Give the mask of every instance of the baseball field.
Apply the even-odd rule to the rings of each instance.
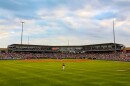
[[[109,61],[95,60],[73,60],[65,59],[63,60],[46,59],[42,60],[0,60],[0,86],[130,86],[130,62]],[[66,64],[65,65],[65,69],[63,72],[62,67],[62,63]]]

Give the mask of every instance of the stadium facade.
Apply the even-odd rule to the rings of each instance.
[[[109,52],[114,52],[115,50],[118,52],[123,51],[123,49],[126,47],[122,44],[119,44],[115,43],[117,44],[111,43],[104,43],[102,44],[95,44],[89,45],[73,46],[54,46],[42,45],[38,45],[22,44],[23,45],[19,44],[13,44],[9,45],[7,49],[8,49],[8,52],[18,52],[18,53],[22,52],[26,52],[29,53],[27,52],[36,53],[100,53],[98,52],[102,53]],[[115,47],[115,45],[116,46],[116,50]]]

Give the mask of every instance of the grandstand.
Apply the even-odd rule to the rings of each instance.
[[[124,50],[125,51],[123,52],[130,53],[130,47],[126,47]]]
[[[111,52],[113,52],[115,49],[115,44],[116,46],[116,51],[124,51],[122,50],[126,47],[122,44],[119,44],[115,43],[117,44],[111,43],[105,43],[101,44],[97,44],[89,45],[73,46],[56,46],[40,45],[35,45],[21,44],[23,45],[19,44],[13,44],[8,46],[8,52],[24,52],[39,53],[62,53],[60,52],[65,53],[89,53],[87,52],[92,53],[97,53],[108,52],[106,53]]]
[[[3,53],[7,53],[8,52],[7,48],[0,48],[0,54]]]

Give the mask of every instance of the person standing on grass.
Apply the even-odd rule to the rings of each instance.
[[[65,68],[65,64],[63,62],[62,67],[63,72]]]

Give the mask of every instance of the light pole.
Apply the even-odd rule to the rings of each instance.
[[[114,46],[115,58],[116,56],[116,49],[115,36],[115,19],[113,19],[113,36],[114,42]]]
[[[21,44],[22,46],[22,42],[23,34],[23,26],[24,22],[21,22],[22,26],[21,37]]]
[[[22,48],[22,44],[23,32],[23,26],[24,22],[21,22],[22,26],[21,37],[21,50]]]

